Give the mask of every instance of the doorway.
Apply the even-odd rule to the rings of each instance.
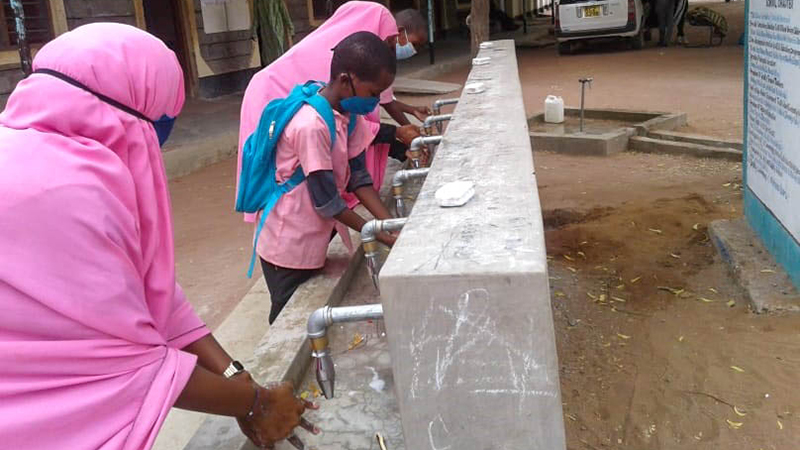
[[[186,92],[190,95],[194,90],[196,78],[192,74],[192,64],[187,36],[188,24],[185,19],[181,5],[182,0],[142,0],[147,31],[159,38],[176,54],[184,74]]]

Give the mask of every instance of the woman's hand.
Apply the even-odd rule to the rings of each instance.
[[[421,136],[420,128],[414,125],[404,125],[406,126],[399,127],[396,132],[396,139],[403,143],[407,147],[409,147],[414,138]]]
[[[245,435],[259,448],[273,448],[275,443],[288,438],[292,444],[299,448],[303,447],[302,442],[294,434],[294,430],[299,426],[314,434],[318,434],[320,430],[301,416],[308,409],[319,409],[316,405],[302,400],[295,397],[292,383],[287,382],[266,388],[253,384],[255,389],[253,406],[249,415],[238,419],[240,427]]]

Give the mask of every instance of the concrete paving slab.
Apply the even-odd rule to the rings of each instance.
[[[685,142],[671,141],[656,139],[640,136],[630,138],[628,145],[630,150],[646,153],[669,154],[693,156],[703,158],[716,158],[742,162],[743,155],[741,151],[730,148],[723,148]]]
[[[463,87],[459,84],[433,81],[403,77],[397,77],[392,87],[395,93],[402,93],[420,95],[443,95],[457,91]]]
[[[745,291],[749,299],[751,308],[757,313],[766,312],[785,311],[800,312],[800,294],[791,282],[787,274],[775,261],[743,218],[734,220],[721,220],[712,222],[709,226],[709,234],[722,259],[727,263],[733,275]]]
[[[732,149],[742,151],[743,149],[743,142],[740,140],[727,140],[694,134],[674,131],[657,130],[649,132],[648,137],[663,140],[685,142],[720,148]]]

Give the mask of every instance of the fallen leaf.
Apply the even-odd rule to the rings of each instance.
[[[352,350],[354,349],[364,342],[364,338],[360,333],[356,333],[351,341],[349,345],[348,350]]]
[[[726,187],[732,186],[731,185],[730,181],[729,183],[726,183],[721,186]]]
[[[590,292],[587,292],[587,296],[596,301],[597,300],[597,296],[596,296]]]
[[[736,414],[741,417],[743,417],[747,415],[746,412],[744,412],[738,409],[738,407],[734,406],[733,409]]]
[[[680,289],[676,288],[672,288],[667,286],[658,286],[657,289],[659,290],[663,290],[671,293],[676,296],[683,294],[685,291],[685,289],[681,288]]]
[[[673,253],[670,253],[670,255],[672,258],[679,259],[681,258],[681,256]]]
[[[779,430],[783,430],[783,425],[780,420],[777,420],[777,423]]]
[[[730,368],[737,372],[744,373],[745,371],[745,370],[737,366],[730,366]]]
[[[775,273],[775,271],[770,269],[765,269],[760,271],[762,272],[760,273]]]
[[[570,261],[574,261],[574,259],[568,255],[564,254],[563,256],[566,260]]]
[[[314,398],[318,398],[321,394],[321,391],[318,386],[314,384],[310,386],[311,390],[311,392]]]
[[[308,391],[304,391],[300,394],[300,398],[304,400],[308,399],[308,397],[312,394]]]
[[[586,256],[584,252],[580,251],[578,251],[577,254],[583,258],[586,259]]]
[[[734,429],[739,429],[743,424],[744,423],[738,422],[732,422],[731,420],[727,419],[726,420],[726,421],[731,428]]]
[[[660,234],[664,233],[659,229],[648,228],[648,231],[661,235]]]
[[[714,300],[703,297],[698,297],[699,300],[705,302],[705,303],[709,303],[714,302]]]
[[[621,285],[617,285],[616,288],[618,290],[624,290],[625,288],[625,284],[619,284]]]
[[[717,290],[713,288],[711,288],[707,289],[713,293],[718,294],[718,291]]]
[[[628,300],[619,297],[611,296],[611,299],[615,301],[624,303]]]
[[[555,293],[556,298],[557,297],[565,297],[565,294],[563,292],[557,291]]]
[[[567,269],[574,273],[578,272],[576,271],[578,270],[572,267],[567,267]]]
[[[565,414],[567,418],[568,418],[573,421],[577,421],[577,418],[576,417],[569,414]]]
[[[726,303],[728,307],[735,307],[736,303],[734,300],[731,300]]]
[[[683,342],[684,338],[684,336],[680,336],[678,339],[679,342]]]
[[[609,343],[605,343],[601,345],[606,348],[607,348],[611,346],[611,345],[610,341]]]
[[[700,224],[699,223],[695,223],[697,224],[694,224],[692,228],[694,229],[692,230],[699,231]]]
[[[636,227],[636,223],[633,221],[631,221],[631,225],[632,227]]]
[[[626,335],[618,333],[617,332],[617,336],[621,338],[622,339],[626,340],[631,339],[631,336]]]
[[[630,280],[630,283],[633,284],[634,284],[641,280],[642,277],[640,276]]]
[[[588,244],[588,241],[584,241],[579,244],[581,246]]]
[[[605,302],[607,297],[606,294],[601,294],[599,297],[598,301],[601,302]]]

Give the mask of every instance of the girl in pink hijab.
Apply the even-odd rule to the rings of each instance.
[[[227,355],[192,309],[175,279],[174,249],[169,197],[160,148],[184,102],[184,81],[176,56],[158,39],[138,29],[120,24],[93,24],[68,32],[43,47],[34,60],[34,74],[18,84],[0,118],[0,440],[2,448],[149,449],[171,406],[237,417],[243,431],[260,447],[287,437],[298,423],[311,430],[315,428],[300,418],[306,405],[294,397],[290,385],[267,389],[254,384],[241,365]]]
[[[256,74],[249,83],[242,104],[239,140],[239,167],[241,167],[241,151],[246,140],[255,130],[264,109],[271,100],[286,97],[295,86],[310,80],[323,81],[328,80],[333,47],[347,36],[360,31],[368,31],[378,36],[401,55],[409,57],[415,53],[414,48],[423,45],[427,40],[424,19],[417,10],[400,11],[395,18],[387,8],[379,3],[366,1],[349,1],[340,6],[328,20],[278,59]],[[380,104],[402,127],[398,129],[380,125],[380,115],[377,109],[367,117],[373,144],[367,147],[367,168],[373,180],[374,189],[379,190],[383,182],[387,161],[391,149],[393,157],[404,159],[405,150],[413,138],[419,136],[419,130],[409,124],[406,114],[411,114],[422,120],[431,112],[425,107],[414,107],[395,100],[391,88],[382,93]],[[344,192],[343,196],[351,209],[358,204],[358,199]],[[245,220],[253,221],[254,215],[245,215]]]

